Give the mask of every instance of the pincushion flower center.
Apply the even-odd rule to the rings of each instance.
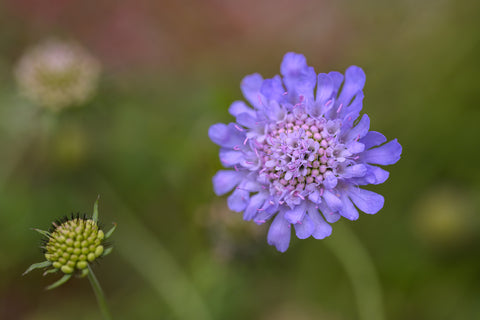
[[[279,196],[283,195],[287,192],[294,192],[300,196],[305,191],[311,191],[320,185],[327,175],[332,173],[334,159],[341,151],[335,149],[336,143],[335,137],[339,129],[339,124],[333,121],[328,121],[323,118],[315,119],[302,111],[289,112],[282,122],[268,124],[266,138],[259,147],[262,152],[262,166],[260,173],[267,180],[271,187],[271,191]]]

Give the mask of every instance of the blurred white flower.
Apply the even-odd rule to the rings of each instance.
[[[84,49],[77,44],[72,42],[49,39],[30,49],[22,56],[17,65],[15,71],[15,76],[21,93],[37,104],[53,110],[59,110],[66,107],[76,105],[81,105],[91,97],[96,89],[100,71],[100,63]]]

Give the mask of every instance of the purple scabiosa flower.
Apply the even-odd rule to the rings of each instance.
[[[242,92],[252,108],[242,101],[235,101],[228,110],[236,119],[236,123],[212,125],[209,129],[209,138],[220,147],[220,161],[229,170],[220,170],[213,178],[214,191],[219,196],[234,190],[228,198],[228,205],[231,210],[243,213],[243,218],[261,224],[273,219],[268,234],[268,243],[284,253],[289,247],[292,224],[299,239],[311,237],[322,239],[330,235],[332,231],[331,223],[338,221],[342,216],[350,220],[356,220],[359,216],[357,208],[368,214],[375,214],[384,206],[384,199],[382,195],[360,188],[365,185],[383,183],[390,173],[375,165],[391,165],[399,160],[402,148],[396,139],[386,143],[387,139],[379,132],[369,131],[370,121],[366,114],[359,118],[362,107],[365,74],[360,67],[350,66],[343,75],[338,72],[316,74],[313,67],[308,66],[303,55],[290,52],[285,55],[281,67],[282,77],[278,75],[270,79],[264,79],[258,74],[246,75],[241,84]]]

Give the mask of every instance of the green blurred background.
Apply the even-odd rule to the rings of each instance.
[[[113,220],[119,224],[113,238],[115,251],[95,268],[116,319],[373,319],[480,319],[480,172],[478,165],[480,142],[478,119],[480,115],[480,1],[429,0],[377,1],[250,0],[154,1],[3,0],[0,5],[0,319],[101,319],[87,279],[74,279],[52,292],[43,289],[59,275],[41,276],[40,270],[21,277],[28,265],[42,260],[39,235],[28,228],[48,228],[50,222],[73,211],[90,214],[96,197],[100,193],[100,215],[107,228]],[[267,229],[242,220],[240,215],[228,211],[225,197],[215,197],[210,179],[219,168],[218,147],[208,140],[207,131],[211,124],[233,120],[226,110],[231,102],[242,98],[239,85],[243,76],[257,71],[268,78],[276,74],[285,51],[302,52],[317,72],[343,71],[352,63],[361,66],[367,74],[364,108],[372,120],[371,129],[385,134],[389,139],[398,138],[404,149],[400,162],[386,169],[392,173],[385,184],[369,188],[386,196],[385,208],[375,216],[363,214],[356,223],[342,220],[333,225],[333,236],[321,241],[293,239],[290,249],[282,255],[266,244]],[[103,72],[97,94],[89,103],[54,114],[40,110],[19,94],[12,75],[15,64],[26,49],[51,35],[77,40],[102,62]]]

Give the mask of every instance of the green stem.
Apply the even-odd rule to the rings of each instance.
[[[100,178],[103,182],[103,190],[109,194],[104,196],[116,201],[120,208],[117,213],[116,218],[118,225],[128,226],[117,239],[116,252],[120,255],[149,283],[171,308],[177,318],[187,320],[191,319],[202,320],[208,320],[212,319],[210,312],[202,297],[182,269],[175,260],[166,247],[157,239],[156,235],[149,230],[131,209],[124,203],[122,199],[106,179]]]
[[[338,259],[342,265],[352,284],[353,289],[360,320],[381,320],[385,319],[382,300],[380,283],[373,263],[366,249],[348,226],[344,224],[336,224],[335,227],[336,236],[334,238],[325,240],[324,242]]]
[[[8,153],[7,159],[3,160],[0,172],[0,191],[2,191],[6,186],[9,180],[14,173],[25,154],[34,143],[43,143],[45,146],[55,130],[58,122],[58,114],[49,113],[32,105],[31,110],[27,118],[27,122],[24,126],[30,128],[21,137],[11,141],[10,144],[12,146]]]
[[[88,278],[91,284],[93,290],[95,294],[98,304],[103,316],[105,320],[111,320],[112,318],[106,302],[105,296],[99,282],[93,272],[92,268],[88,264]]]

